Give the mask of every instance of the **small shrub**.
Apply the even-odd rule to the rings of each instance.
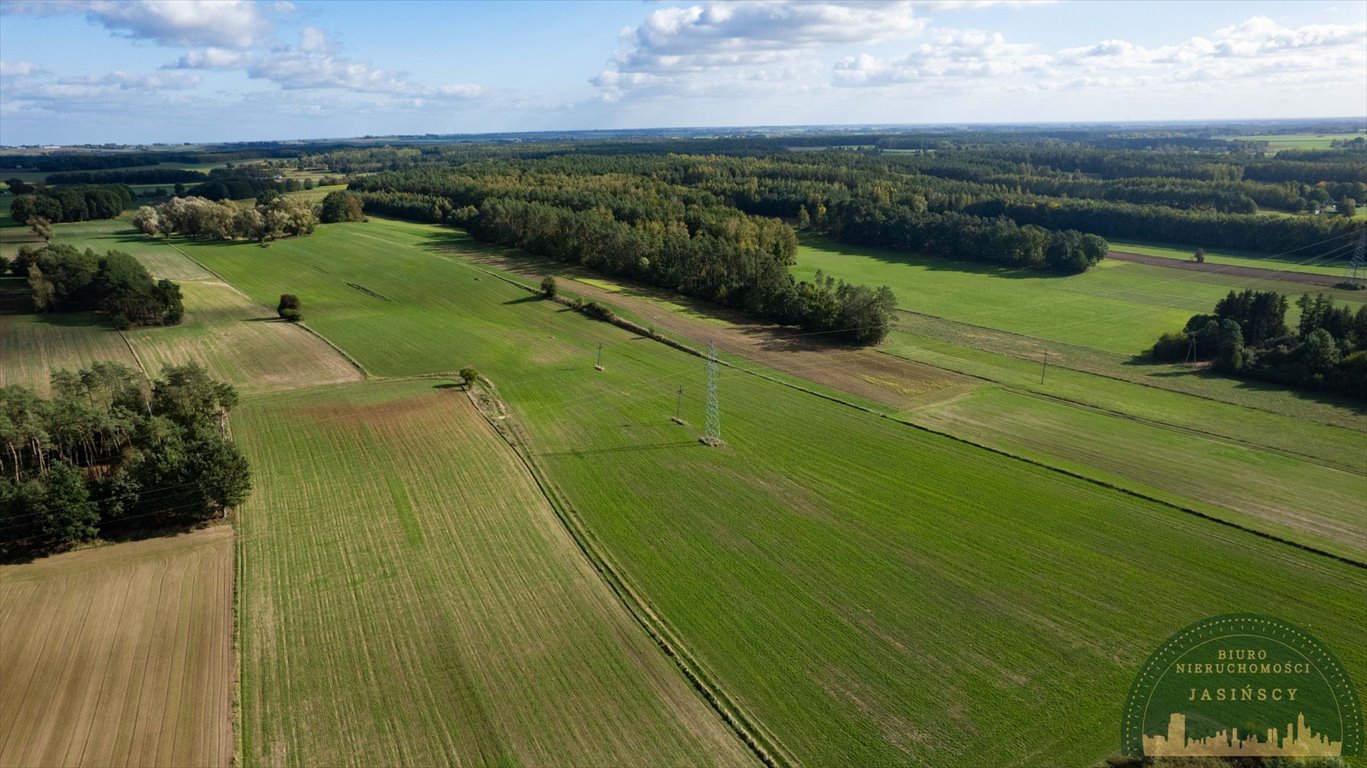
[[[547,298],[555,298],[558,294],[558,287],[557,282],[554,276],[548,275],[542,279],[540,286],[542,294]]]
[[[300,299],[296,295],[290,294],[281,294],[277,309],[279,317],[290,322],[297,322],[302,319]]]
[[[469,389],[478,378],[478,373],[473,367],[464,367],[459,371],[459,375],[463,382],[466,389]]]

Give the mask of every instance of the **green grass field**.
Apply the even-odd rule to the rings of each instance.
[[[1367,676],[1367,656],[1353,630],[1367,620],[1367,576],[1364,571],[737,372],[722,374],[724,449],[702,448],[693,429],[671,424],[675,388],[686,387],[686,420],[701,422],[702,361],[531,297],[435,247],[451,239],[440,228],[377,221],[321,228],[312,238],[277,243],[267,251],[247,245],[188,244],[186,250],[261,304],[286,290],[302,295],[309,324],[381,376],[407,375],[475,365],[497,383],[536,458],[610,561],[645,598],[721,687],[791,755],[803,763],[980,765],[985,754],[1002,764],[1087,764],[1113,751],[1120,709],[1134,670],[1153,647],[1181,626],[1208,615],[1277,605],[1280,616],[1312,630],[1334,648],[1354,676]],[[346,446],[336,438],[283,435],[270,417],[251,422],[250,402],[234,427],[256,456],[267,446],[296,441],[280,458],[310,450],[301,440]],[[1107,346],[1127,345],[1128,331],[1087,318]],[[986,306],[1023,280],[999,278],[975,295]],[[1111,286],[1142,298],[1155,295],[1151,279],[1129,278]],[[1097,296],[1043,293],[1035,301],[1075,299],[1097,311]],[[967,273],[920,268],[940,285]],[[288,706],[286,689],[260,694],[275,706]],[[605,344],[603,373],[592,369],[597,344]],[[430,470],[403,483],[433,484]],[[270,557],[275,569],[289,568],[289,557]],[[326,482],[301,491],[326,496]],[[252,500],[275,510],[293,504]],[[255,539],[247,520],[244,549]]]
[[[1207,251],[1204,259],[1208,263],[1325,275],[1340,277],[1351,262],[1351,249],[1343,251],[1330,244],[1327,255],[1322,251],[1311,249],[1281,257],[1245,252],[1221,252]],[[1112,250],[1164,257],[1184,261],[1191,261],[1194,249],[1145,243],[1110,241]],[[1347,244],[1354,242],[1349,238]]]
[[[253,462],[257,491],[239,514],[240,554],[239,634],[242,657],[242,753],[246,765],[745,765],[757,762],[616,600],[576,547],[522,465],[460,390],[433,380],[364,383],[249,399],[233,417],[233,430]]]
[[[1200,511],[1367,563],[1367,522],[1363,515],[1363,490],[1367,480],[1361,468],[1345,469],[1191,433],[1165,425],[1139,423],[1028,393],[989,387],[903,415],[907,420],[954,434],[971,435],[975,441],[1017,455],[1028,456]],[[1351,448],[1337,460],[1350,462],[1355,454]],[[1362,433],[1352,433],[1361,444]]]
[[[891,286],[904,309],[954,320],[1125,355],[1137,355],[1148,349],[1164,331],[1180,330],[1192,314],[1207,312],[1231,289],[1275,290],[1295,296],[1313,288],[1356,310],[1365,300],[1353,292],[1210,273],[1181,272],[1141,264],[1105,261],[1082,275],[1055,276],[847,245],[809,236],[800,246],[794,274],[809,279],[817,270],[856,283]],[[1296,322],[1295,309],[1288,313],[1288,323]]]
[[[1257,141],[1268,141],[1268,150],[1274,152],[1281,149],[1329,149],[1333,140],[1351,139],[1364,134],[1360,133],[1337,133],[1319,134],[1311,133],[1289,134],[1258,134],[1228,137],[1232,140]]]

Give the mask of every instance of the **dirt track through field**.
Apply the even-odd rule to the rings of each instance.
[[[31,564],[0,567],[0,766],[229,765],[233,751],[231,708],[233,677],[232,616],[232,530],[225,525],[183,535],[115,545],[50,557]]]
[[[1340,277],[1309,273],[1239,266],[1206,262],[1201,263],[1157,256],[1119,251],[1109,251],[1106,258],[1122,261],[1161,267],[1202,272],[1211,272],[1225,275],[1332,287],[1344,280]]]

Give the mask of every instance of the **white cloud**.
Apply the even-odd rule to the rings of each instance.
[[[1049,56],[1037,53],[1034,45],[1010,43],[1002,34],[973,30],[935,30],[927,41],[905,56],[886,61],[866,54],[845,58],[835,65],[833,77],[835,84],[850,86],[882,85],[906,82],[933,82],[947,86],[946,80],[964,78],[998,78],[1043,68],[1051,61]]]
[[[923,29],[925,22],[914,15],[912,2],[868,3],[793,2],[786,0],[765,0],[757,2],[721,2],[655,10],[640,25],[622,30],[623,49],[615,54],[609,68],[592,79],[606,100],[616,100],[627,94],[672,89],[691,91],[757,79],[793,82],[793,63],[822,46],[856,43],[870,43],[913,35]],[[767,68],[742,74],[718,74],[730,68]]]
[[[1265,85],[1315,81],[1316,77],[1341,79],[1345,73],[1354,73],[1343,87],[1367,88],[1367,24],[1311,25],[1291,29],[1265,17],[1254,17],[1242,23],[1169,45],[1148,47],[1117,38],[1046,53],[1033,46],[1010,43],[1000,34],[957,30],[928,30],[926,41],[904,56],[883,59],[863,53],[837,61],[832,71],[832,83],[839,86],[888,86],[913,83],[940,87],[954,80],[972,80],[983,90],[1131,89],[1177,86],[1206,91],[1248,80]]]
[[[22,61],[9,62],[9,61],[0,60],[0,77],[7,78],[29,77],[39,74],[43,72],[42,68],[30,62]]]
[[[40,15],[52,15],[78,13],[118,35],[155,41],[164,45],[209,46],[228,48],[247,48],[261,41],[269,31],[269,15],[287,12],[294,7],[288,3],[265,6],[250,0],[89,0],[45,0],[41,2],[26,1],[5,3],[5,12]]]
[[[310,27],[302,30],[300,45],[269,50],[240,52],[215,48],[191,51],[163,69],[184,70],[243,70],[249,78],[270,81],[287,90],[335,89],[357,93],[382,94],[406,99],[441,100],[471,99],[483,95],[483,88],[477,84],[465,83],[430,86],[415,83],[404,73],[379,69],[368,63],[343,56],[322,30]]]
[[[234,69],[244,66],[248,55],[242,52],[212,47],[202,50],[193,50],[181,57],[174,64],[168,65],[163,69],[190,69],[221,70]]]

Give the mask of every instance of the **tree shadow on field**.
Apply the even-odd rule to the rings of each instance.
[[[544,300],[544,297],[539,295],[530,295],[529,295],[501,302],[504,305],[514,305]]]

